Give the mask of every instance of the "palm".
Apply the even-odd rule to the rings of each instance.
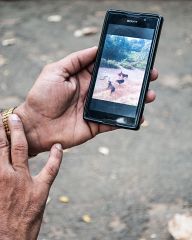
[[[82,143],[92,138],[96,135],[101,132],[113,130],[111,126],[107,126],[94,123],[85,121],[83,118],[84,105],[88,88],[90,81],[91,77],[91,73],[88,68],[86,68],[74,76],[69,78],[69,82],[74,81],[76,84],[76,88],[75,95],[71,90],[71,94],[76,97],[70,99],[72,100],[70,101],[68,106],[71,106],[63,113],[62,118],[63,128],[62,134],[69,137],[66,143],[65,142],[65,146],[69,147],[77,145]]]
[[[91,77],[91,73],[89,67],[83,69],[75,75],[71,76],[69,72],[65,72],[65,78],[63,75],[60,68],[54,71],[55,66],[54,65],[50,67],[50,71],[44,70],[37,81],[30,93],[29,98],[31,103],[33,103],[33,109],[37,109],[43,122],[50,126],[46,130],[46,134],[50,136],[52,140],[49,142],[55,141],[60,142],[66,148],[74,146],[82,143],[92,138],[101,131],[101,132],[112,130],[112,127],[106,126],[84,121],[83,116],[83,112],[86,95],[90,81]],[[36,89],[41,89],[40,93],[36,93]],[[43,95],[44,98],[38,96],[38,94]],[[42,109],[40,110],[39,106],[42,106]],[[41,101],[37,101],[38,98]]]
[[[97,48],[91,48],[72,54],[58,62],[49,65],[43,70],[29,94],[26,100],[27,106],[35,116],[35,120],[33,124],[39,138],[39,151],[49,150],[53,143],[60,142],[65,149],[82,143],[94,137],[96,134],[112,130],[114,127],[84,121],[83,114],[84,105],[87,92],[91,77],[92,68],[91,66],[95,58]],[[153,101],[155,97],[153,93],[150,97],[148,93],[148,102]],[[153,78],[153,81],[157,76],[157,72]],[[34,147],[38,149],[38,146]]]

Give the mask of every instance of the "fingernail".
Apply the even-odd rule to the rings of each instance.
[[[62,145],[58,143],[54,145],[56,146],[55,147],[60,151],[62,150]]]
[[[19,119],[18,115],[14,114],[11,114],[9,118],[10,118],[10,120],[14,122],[14,121],[18,121],[16,122],[20,121],[20,117]]]

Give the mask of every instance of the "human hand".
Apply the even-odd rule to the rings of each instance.
[[[85,100],[91,78],[92,66],[96,56],[97,46],[74,53],[59,61],[48,65],[45,67],[28,95],[24,103],[14,111],[21,117],[27,136],[31,153],[38,153],[44,151],[49,150],[52,144],[59,141],[65,149],[82,143],[92,138],[97,134],[115,129],[110,126],[88,122],[83,119],[83,112]],[[155,93],[151,90],[147,93],[146,102],[152,102],[155,98]],[[154,69],[151,74],[151,80],[157,79],[158,74],[157,70]]]
[[[48,162],[38,175],[33,177],[30,174],[28,166],[28,147],[23,128],[22,123],[16,114],[12,114],[9,119],[9,125],[11,132],[11,146],[10,146],[2,123],[2,119],[0,118],[0,193],[0,239],[5,240],[32,240],[37,239],[42,220],[44,209],[50,188],[58,172],[62,157],[61,145],[59,144],[54,145],[51,150]]]

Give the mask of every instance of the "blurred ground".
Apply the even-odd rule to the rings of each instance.
[[[156,61],[156,66],[160,73],[158,82],[150,84],[156,90],[158,97],[156,102],[146,107],[145,114],[148,124],[137,132],[122,130],[98,136],[93,140],[66,153],[59,175],[50,194],[51,200],[47,206],[43,224],[39,238],[41,240],[117,240],[147,240],[152,239],[171,240],[167,230],[167,221],[176,213],[191,212],[192,202],[192,147],[191,143],[192,129],[192,65],[192,24],[192,1],[186,1],[81,1],[49,1],[12,1],[0,2],[0,107],[4,107],[16,105],[23,101],[27,92],[33,84],[41,69],[47,63],[61,58],[73,51],[98,44],[99,34],[78,38],[73,36],[74,31],[86,26],[94,26],[100,29],[103,19],[103,12],[108,8],[126,9],[134,11],[159,12],[165,17],[165,22]],[[39,171],[46,159],[46,153],[31,160],[31,168],[34,173]],[[61,14],[62,20],[56,23],[46,21],[49,15]],[[98,149],[101,145],[109,148],[109,155],[105,156],[100,154]],[[92,221],[89,225],[80,220],[84,214],[90,214]],[[63,204],[58,200],[61,195],[67,195],[70,199],[69,204]],[[4,39],[14,38],[12,46],[5,46]]]

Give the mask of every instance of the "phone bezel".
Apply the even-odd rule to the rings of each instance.
[[[85,105],[84,110],[84,119],[86,120],[104,124],[111,125],[118,127],[131,129],[138,130],[140,126],[140,123],[143,112],[146,95],[148,89],[149,83],[150,72],[153,67],[155,57],[163,21],[163,17],[159,15],[155,14],[147,13],[137,13],[118,10],[107,10],[104,22],[100,39],[99,46],[93,71],[92,77],[89,88]],[[118,16],[118,19],[129,18],[135,19],[135,18],[139,19],[144,18],[148,19],[155,18],[157,19],[157,23],[155,27],[155,31],[153,37],[150,51],[143,82],[138,104],[137,109],[136,117],[134,118],[107,113],[95,111],[89,109],[90,102],[92,98],[98,70],[103,49],[108,26],[112,22],[108,21],[112,14]],[[124,118],[124,123],[118,123],[113,119],[118,117]],[[138,27],[138,23],[132,24],[130,25]],[[121,25],[126,25],[125,23]]]

